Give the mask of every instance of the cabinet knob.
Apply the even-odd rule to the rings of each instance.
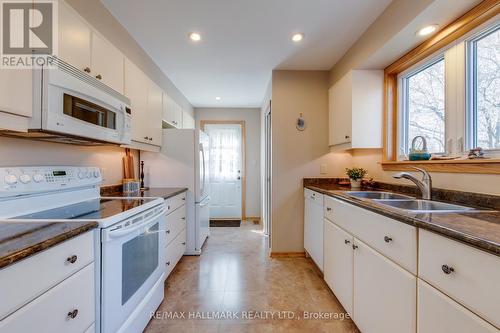
[[[183,242],[180,244],[185,245],[186,245],[186,242]]]
[[[349,135],[345,135],[345,139],[349,139],[351,137]]]
[[[170,265],[170,261],[167,261],[166,265],[169,266]]]
[[[166,234],[170,234],[170,230],[166,230]]]
[[[385,242],[388,243],[392,241],[392,238],[388,236],[385,236],[384,239]]]
[[[450,266],[446,265],[442,265],[442,267],[441,267],[443,272],[447,275],[452,274],[450,273],[454,272],[454,268]]]
[[[69,257],[65,260],[69,263],[74,264],[77,260],[78,256],[77,258],[77,255],[73,255]]]
[[[149,141],[152,141],[154,139],[151,137],[149,137]]]
[[[91,69],[89,67],[85,67],[84,70],[84,72],[89,73],[91,72]]]
[[[331,207],[327,207],[327,211],[331,211],[333,209]]]
[[[184,201],[187,199],[184,197],[181,199]]]
[[[182,217],[181,220],[186,220],[186,217]]]
[[[170,210],[171,206],[169,205],[167,205],[167,210]]]
[[[148,140],[148,137],[146,136],[143,138],[146,140]]]
[[[353,250],[359,249],[358,248],[358,246],[353,244],[352,246]]]
[[[96,74],[96,79],[101,80],[102,80],[102,75],[98,74],[97,76]]]
[[[349,244],[350,242],[350,241],[346,239],[344,242],[346,243],[344,244]]]
[[[77,317],[78,313],[78,309],[75,309],[73,310],[69,312],[68,311],[67,318],[69,319],[73,319]]]

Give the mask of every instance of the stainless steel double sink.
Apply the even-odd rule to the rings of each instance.
[[[477,212],[484,211],[471,207],[428,200],[417,199],[413,197],[395,193],[388,192],[368,191],[347,191],[346,194],[352,197],[362,199],[370,200],[377,203],[404,211],[414,213],[454,213]]]

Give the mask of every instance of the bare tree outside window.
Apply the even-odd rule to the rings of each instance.
[[[500,149],[500,29],[498,29],[474,42],[474,65],[475,77],[474,84],[475,106],[474,120],[475,124],[474,143],[484,149]]]
[[[411,146],[411,142],[415,136],[422,136],[426,138],[429,152],[434,153],[441,153],[445,151],[445,63],[443,58],[437,62],[412,75],[407,78],[407,129],[408,133],[407,138],[409,147]]]

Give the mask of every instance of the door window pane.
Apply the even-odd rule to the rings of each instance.
[[[445,151],[445,64],[443,58],[418,72],[406,78],[406,110],[405,119],[406,133],[405,137],[406,143],[406,153],[408,153],[413,139],[417,136],[422,136],[426,139],[429,152],[434,153],[441,153]]]
[[[496,30],[478,39],[473,42],[473,94],[474,101],[473,112],[473,145],[481,147],[484,149],[500,149],[500,30],[498,27]]]

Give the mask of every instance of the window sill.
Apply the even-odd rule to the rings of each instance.
[[[410,171],[415,170],[411,167],[417,167],[422,168],[430,172],[457,173],[491,174],[500,174],[500,159],[475,159],[473,160],[441,160],[419,161],[386,161],[382,162],[382,169],[386,171]]]

